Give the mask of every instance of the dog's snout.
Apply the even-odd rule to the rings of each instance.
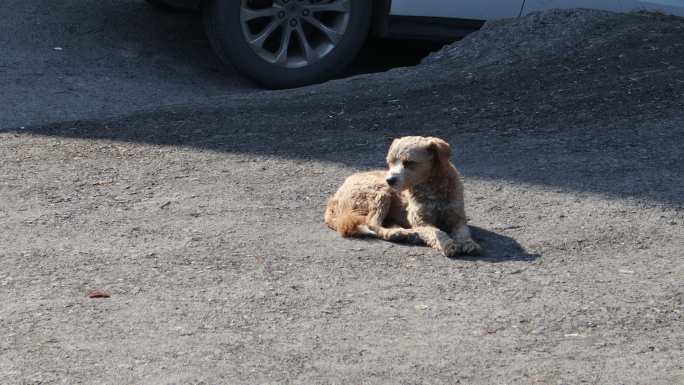
[[[387,178],[386,181],[388,185],[393,186],[395,185],[398,179],[396,176],[391,176]]]

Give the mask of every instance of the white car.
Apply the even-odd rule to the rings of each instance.
[[[219,57],[267,88],[289,88],[324,81],[344,70],[356,56],[369,35],[392,38],[418,38],[452,40],[459,39],[481,27],[485,20],[518,17],[536,11],[555,8],[590,8],[620,12],[641,9],[653,10],[684,16],[684,0],[658,0],[644,1],[622,0],[147,0],[157,6],[201,8],[211,43]]]

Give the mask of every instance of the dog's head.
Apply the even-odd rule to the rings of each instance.
[[[443,172],[445,168],[449,163],[451,152],[449,144],[441,139],[433,137],[426,137],[411,136],[395,139],[390,147],[387,157],[387,161],[389,168],[386,180],[389,185],[397,189],[402,190],[418,185],[427,181],[431,177]]]

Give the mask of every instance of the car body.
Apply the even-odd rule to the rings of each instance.
[[[626,0],[146,0],[156,5],[164,4],[172,8],[201,8],[209,38],[217,54],[224,60],[259,83],[270,88],[289,88],[324,81],[342,71],[355,57],[369,35],[384,38],[404,38],[452,41],[461,38],[478,29],[488,20],[519,17],[535,12],[559,8],[586,8],[620,12],[647,10],[684,16],[684,0],[652,0],[648,1]]]
[[[479,26],[487,20],[492,20],[524,16],[534,12],[552,9],[582,8],[603,10],[615,12],[625,12],[641,10],[656,11],[680,16],[684,16],[684,0],[655,0],[647,1],[625,0],[489,0],[467,1],[445,0],[388,0],[380,2],[389,3],[386,16],[382,15],[375,18],[388,24],[387,28],[381,30],[380,36],[395,37],[410,37],[442,39],[457,38]]]

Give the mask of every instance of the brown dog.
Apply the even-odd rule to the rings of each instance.
[[[374,171],[354,174],[348,178],[329,201],[325,215],[325,223],[344,237],[368,235],[389,241],[417,242],[426,244],[449,257],[461,254],[480,254],[481,247],[472,240],[466,218],[461,176],[450,160],[451,151],[448,143],[440,138],[411,136],[394,140],[387,155],[388,171]]]

